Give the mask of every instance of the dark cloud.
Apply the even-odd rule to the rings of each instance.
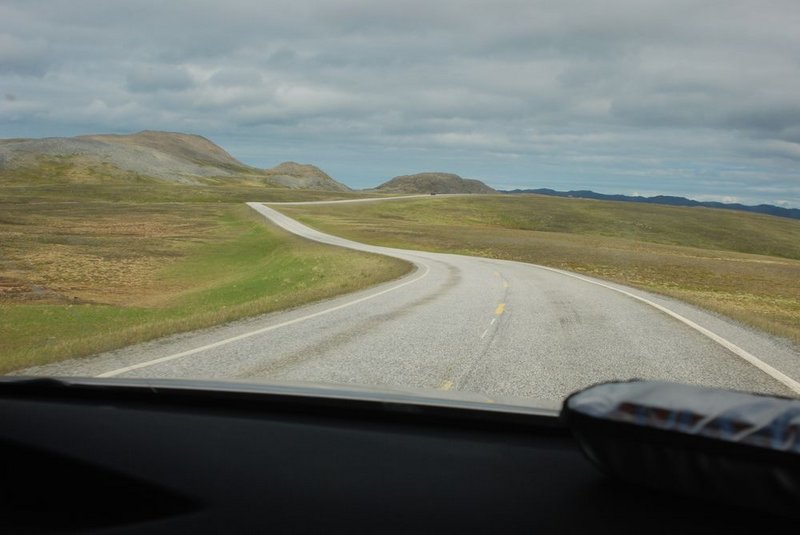
[[[355,186],[368,186],[396,174],[433,168],[449,170],[504,186],[587,187],[607,191],[736,196],[750,202],[789,202],[800,206],[800,176],[795,168],[800,155],[800,5],[794,0],[757,1],[615,0],[604,2],[509,0],[491,2],[410,0],[392,3],[363,0],[182,2],[81,0],[36,2],[8,0],[0,7],[0,91],[19,98],[0,100],[0,135],[12,137],[22,130],[47,135],[69,131],[127,131],[142,128],[191,129],[228,144],[226,148],[260,166],[291,158],[319,163]]]
[[[193,80],[191,76],[183,67],[167,65],[149,65],[147,66],[137,67],[127,74],[126,81],[126,86],[129,91],[140,93],[145,93],[161,91],[178,91],[187,89],[193,85]]]
[[[0,75],[7,76],[12,74],[27,76],[42,76],[47,70],[51,63],[48,48],[48,43],[42,39],[27,39],[8,34],[0,33]]]

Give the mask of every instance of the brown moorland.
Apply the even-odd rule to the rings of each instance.
[[[684,300],[774,334],[800,342],[800,221],[762,215],[703,208],[688,208],[548,197],[535,195],[473,195],[402,200],[393,202],[281,207],[281,211],[323,231],[374,244],[523,261],[570,270],[629,285]]]

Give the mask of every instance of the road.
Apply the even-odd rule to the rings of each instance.
[[[685,304],[626,287],[549,268],[516,262],[371,246],[318,232],[262,204],[249,203],[251,207],[279,226],[308,239],[364,251],[390,255],[412,262],[417,268],[406,277],[350,295],[210,329],[178,335],[97,356],[25,370],[22,374],[112,377],[234,379],[246,381],[305,382],[473,392],[493,398],[526,397],[553,405],[575,390],[603,380],[638,378],[669,380],[795,396],[800,395],[800,353],[796,347]]]

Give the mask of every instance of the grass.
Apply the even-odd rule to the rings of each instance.
[[[274,188],[236,183],[228,184],[221,180],[219,185],[175,185],[158,182],[135,184],[93,184],[89,183],[57,184],[31,184],[25,185],[3,184],[0,179],[0,202],[21,203],[82,203],[88,201],[149,204],[154,203],[240,203],[253,201],[276,202],[328,200],[373,197],[381,197],[375,193],[367,195],[355,192],[331,192],[311,190],[296,190],[284,188]]]
[[[2,184],[0,192],[0,372],[86,355],[159,337],[297,305],[351,291],[402,275],[409,265],[392,259],[348,251],[304,241],[270,226],[243,205],[244,201],[294,201],[364,197],[356,193],[304,191],[240,184],[185,186],[163,184]],[[766,331],[800,342],[800,221],[710,209],[669,207],[534,196],[477,196],[439,197],[378,203],[281,207],[282,211],[320,229],[368,243],[525,261],[576,271],[668,295],[717,311]]]
[[[74,186],[0,189],[0,373],[74,357],[80,357],[178,332],[201,328],[256,314],[287,308],[357,290],[407,273],[409,265],[399,260],[336,248],[303,240],[271,226],[239,201],[290,197],[294,200],[324,197],[325,193],[263,190],[257,195],[248,187],[222,188],[174,187],[138,189],[134,187]]]
[[[0,168],[0,184],[7,185],[12,184],[20,186],[25,186],[33,184],[48,184],[54,182],[54,177],[58,177],[61,182],[72,182],[80,184],[135,183],[156,183],[157,181],[143,176],[137,173],[120,169],[107,162],[99,162],[95,159],[83,157],[78,155],[40,155],[29,165],[16,169],[10,169]]]
[[[800,221],[759,215],[702,208],[688,208],[524,195],[520,196],[484,196],[424,198],[380,203],[280,207],[281,211],[323,231],[374,244],[523,261],[570,270],[672,296],[722,314],[765,331],[800,342]]]

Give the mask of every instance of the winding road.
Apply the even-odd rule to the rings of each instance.
[[[550,268],[515,262],[372,246],[321,233],[261,203],[247,203],[276,225],[306,238],[333,245],[393,256],[413,263],[417,268],[405,277],[360,292],[298,308],[191,333],[186,333],[92,357],[25,370],[22,374],[110,377],[223,379],[250,381],[325,383],[472,392],[493,399],[522,396],[553,405],[575,390],[603,380],[638,378],[669,380],[795,396],[800,394],[800,353],[795,346],[680,302],[619,285]]]

